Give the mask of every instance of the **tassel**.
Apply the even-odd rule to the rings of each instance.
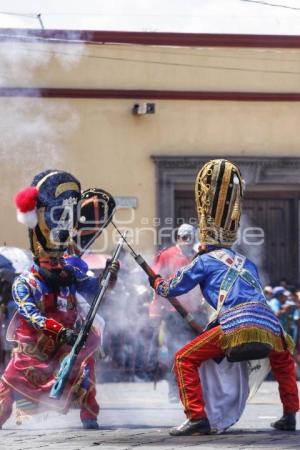
[[[235,200],[231,216],[231,220],[234,221],[238,220],[240,216],[240,205],[238,187],[239,189],[239,180],[237,176],[235,175],[234,174],[233,181],[234,185],[233,187],[233,191],[235,194]]]
[[[238,220],[240,215],[240,204],[238,200],[236,200],[234,204],[231,216],[231,220],[234,221]]]

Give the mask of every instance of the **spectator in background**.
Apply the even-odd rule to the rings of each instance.
[[[297,365],[296,369],[297,371],[297,379],[300,380],[300,290],[295,289],[295,292],[293,293],[293,297],[298,309],[297,310],[297,314],[299,318],[298,318],[296,322],[298,327],[298,336],[296,344],[296,350],[295,357]]]
[[[5,277],[1,273],[0,284],[0,348],[0,366],[1,372],[5,368],[10,358],[12,347],[13,349],[12,343],[7,341],[6,336],[7,328],[10,321],[15,311],[15,307],[14,303],[12,299],[12,295],[11,291],[13,278],[14,278],[12,274],[5,274]]]
[[[300,307],[300,298],[298,296],[300,292],[295,286],[291,286],[293,287],[290,287],[290,298],[295,304],[299,309]]]
[[[297,352],[299,348],[298,344],[299,338],[299,333],[300,311],[300,303],[297,294],[297,289],[293,286],[291,287],[290,288],[290,294],[287,300],[286,304],[291,306],[291,312],[289,315],[289,321],[288,325],[289,329],[289,333],[292,337],[296,345],[296,350]]]
[[[295,352],[294,356],[296,361],[297,379],[300,380],[300,292],[295,287],[291,286],[289,291],[283,286],[277,286],[273,288],[273,294],[270,299],[270,286],[266,286],[264,289],[264,293],[267,299],[269,305],[279,319],[283,328],[293,339],[295,343]]]
[[[188,342],[195,337],[193,332],[190,327],[181,317],[170,303],[164,298],[154,293],[153,300],[149,308],[149,315],[153,325],[153,342],[158,342],[160,324],[163,319],[164,329],[164,342],[167,348],[168,354],[168,372],[167,377],[169,392],[169,398],[170,402],[175,402],[179,401],[178,389],[172,369],[175,352]],[[178,228],[176,241],[175,245],[164,249],[157,255],[154,263],[153,270],[157,273],[161,274],[164,278],[168,278],[175,274],[179,268],[189,264],[193,259],[196,253],[193,248],[195,241],[195,231],[192,225],[185,223]],[[180,298],[189,312],[194,313],[200,313],[200,309],[202,300],[202,293],[198,287]],[[149,354],[149,359],[150,365],[156,362],[154,353],[156,348],[158,354],[158,344],[151,347]],[[206,322],[206,316],[202,312],[202,316],[197,318],[199,323],[204,325]]]
[[[265,286],[263,290],[265,296],[268,302],[269,301],[273,298],[273,288],[270,286]]]
[[[288,287],[289,283],[287,279],[286,278],[282,278],[281,280],[280,278],[279,285],[280,287],[284,287],[286,290]]]
[[[297,320],[299,320],[298,313],[299,309],[294,301],[291,296],[291,292],[286,290],[283,286],[278,286],[273,289],[273,298],[267,302],[275,314],[278,318],[283,328],[286,332],[290,334],[295,342],[297,341],[298,329]]]

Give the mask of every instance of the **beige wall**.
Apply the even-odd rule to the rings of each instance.
[[[134,103],[143,99],[127,100],[9,98],[1,97],[0,102],[1,137],[0,144],[2,189],[0,193],[3,209],[0,237],[0,244],[27,246],[26,230],[16,222],[12,198],[14,193],[28,183],[37,171],[55,167],[70,171],[81,179],[83,187],[99,186],[118,196],[134,196],[138,198],[134,227],[139,227],[145,217],[152,219],[155,214],[155,168],[150,155],[214,155],[300,156],[300,102],[252,102],[155,100],[156,114],[136,117],[130,112]],[[2,44],[0,52],[6,62],[1,67],[0,78],[1,86],[136,89],[259,91],[264,92],[300,92],[300,50],[212,49],[166,48],[118,45],[104,46],[25,44]],[[151,248],[153,239],[152,232],[145,232],[141,237],[141,248]],[[127,214],[120,211],[117,216],[124,219]]]
[[[6,63],[1,65],[0,74],[1,82],[10,86],[69,87],[132,89],[216,90],[282,92],[300,92],[300,49],[258,49],[236,48],[197,48],[121,45],[45,44],[26,43],[22,42],[6,43],[1,42],[0,54]]]

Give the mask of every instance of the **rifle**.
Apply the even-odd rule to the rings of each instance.
[[[50,393],[50,398],[59,399],[61,396],[65,387],[80,351],[85,343],[97,312],[109,284],[111,273],[109,269],[113,263],[117,261],[123,245],[125,236],[121,237],[111,259],[111,260],[104,273],[100,282],[100,288],[93,300],[90,308],[83,325],[81,328],[77,338],[69,354],[62,360],[58,374]]]
[[[167,299],[182,317],[198,335],[203,332],[203,328],[196,322],[192,314],[188,312],[184,306],[180,302],[177,298],[173,297],[166,297]],[[155,277],[156,274],[141,255],[137,254],[131,246],[124,235],[121,232],[114,223],[115,222],[111,221],[112,224],[119,234],[123,239],[129,249],[131,254],[137,263],[147,275],[149,277]]]

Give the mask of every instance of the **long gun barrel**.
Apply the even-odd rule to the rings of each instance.
[[[186,320],[192,329],[199,334],[203,332],[203,328],[195,321],[193,315],[186,310],[186,309],[180,302],[177,298],[173,297],[167,297],[167,299],[182,317],[185,321]],[[114,223],[115,222],[111,222],[117,231],[123,238],[130,251],[131,254],[137,263],[149,277],[154,277],[157,275],[141,255],[137,254],[129,243]]]
[[[55,382],[50,393],[50,398],[59,399],[61,396],[76,361],[78,355],[85,343],[97,312],[109,284],[111,273],[109,268],[113,263],[117,261],[123,245],[125,236],[122,236],[119,241],[109,265],[105,271],[100,283],[100,289],[92,302],[84,323],[72,348],[71,352],[63,359]]]

